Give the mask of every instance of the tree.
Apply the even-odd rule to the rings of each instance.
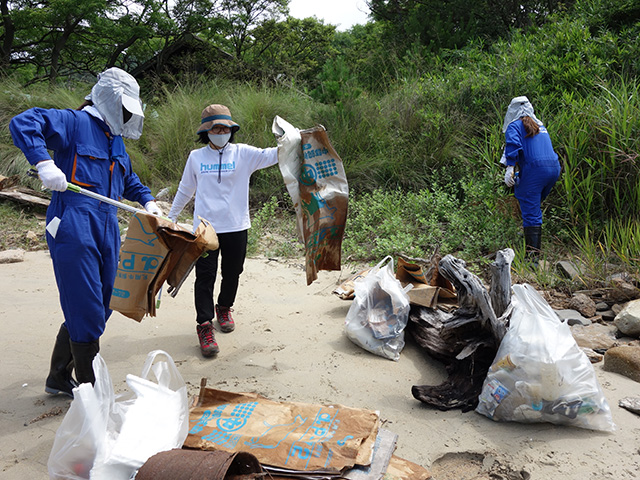
[[[285,16],[288,12],[287,4],[289,0],[221,0],[224,19],[228,20],[223,32],[226,38],[230,43],[237,59],[243,60],[246,52],[252,42],[251,37],[252,30],[265,21],[274,20],[278,20]]]
[[[296,79],[306,82],[312,81],[321,70],[323,65],[335,52],[332,46],[332,42],[335,35],[335,27],[331,25],[326,25],[314,18],[298,19],[289,17],[283,23],[272,19],[264,22],[251,31],[250,44],[245,46],[244,60],[268,74],[273,78],[280,78]]]
[[[471,39],[481,39],[491,41],[504,36],[513,28],[526,28],[535,24],[542,24],[548,15],[572,5],[575,0],[396,0],[367,0],[373,19],[384,23],[397,39],[407,45],[418,43],[436,51],[443,48],[461,48]]]
[[[65,63],[65,56],[69,51],[69,47],[75,41],[75,37],[87,31],[98,16],[105,15],[110,5],[106,0],[85,0],[80,3],[74,0],[50,0],[41,2],[23,1],[12,3],[14,24],[16,28],[10,56],[10,64],[23,65],[29,64],[35,67],[36,74],[33,81],[48,79],[53,84],[61,73],[67,74]]]
[[[0,74],[6,75],[9,67],[15,34],[15,24],[9,6],[9,2],[5,0],[0,1],[0,12],[2,16],[2,20],[0,25],[1,29],[0,38]]]

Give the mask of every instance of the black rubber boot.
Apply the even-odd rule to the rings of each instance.
[[[99,351],[99,340],[87,343],[71,342],[71,349],[74,361],[76,377],[78,384],[86,383],[90,383],[93,385],[95,382],[95,376],[92,364],[94,358]]]
[[[70,337],[67,328],[63,322],[58,332],[51,359],[50,371],[45,384],[45,392],[51,394],[63,394],[73,398],[73,388],[77,386],[77,382],[73,378],[71,372],[73,368],[73,357],[71,351]]]
[[[541,251],[541,225],[536,226],[524,227],[525,242],[526,248],[526,254],[527,258],[535,268],[538,266],[539,258]]]

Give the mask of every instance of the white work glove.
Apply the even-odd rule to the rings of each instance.
[[[162,216],[162,213],[160,209],[155,201],[148,201],[144,206],[145,210],[149,213],[158,216]]]
[[[504,178],[504,182],[508,187],[512,187],[515,185],[514,172],[514,166],[507,166]]]
[[[51,190],[63,192],[67,189],[67,180],[65,175],[54,162],[53,160],[45,160],[47,161],[42,161],[36,164],[38,175],[44,187]]]

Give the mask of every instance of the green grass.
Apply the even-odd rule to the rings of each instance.
[[[42,250],[47,248],[44,230],[45,223],[43,213],[38,209],[34,209],[23,207],[8,201],[0,201],[0,229],[2,233],[0,236],[0,251],[20,248],[29,251]]]

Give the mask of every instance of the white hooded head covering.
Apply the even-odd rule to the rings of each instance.
[[[526,96],[520,96],[512,99],[507,110],[504,120],[502,131],[505,133],[509,124],[524,116],[530,116],[538,125],[543,126],[542,122],[538,120],[534,113],[533,107]]]
[[[102,116],[114,135],[121,135],[126,138],[137,139],[141,137],[144,118],[141,101],[139,97],[140,91],[139,85],[133,76],[123,70],[116,67],[112,67],[99,74],[97,83],[93,86],[90,96],[87,96]],[[131,112],[132,116],[125,124],[124,122],[122,107]]]

